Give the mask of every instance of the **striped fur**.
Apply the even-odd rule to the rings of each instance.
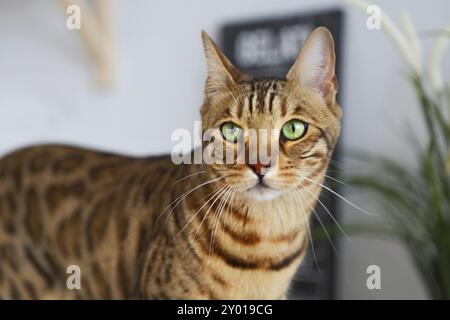
[[[169,156],[134,158],[67,146],[51,145],[34,146],[14,152],[0,159],[0,298],[21,299],[182,299],[277,299],[285,297],[291,280],[308,248],[308,221],[339,134],[340,108],[333,99],[337,88],[321,92],[302,86],[294,79],[254,79],[236,70],[205,33],[204,40],[208,64],[208,78],[205,91],[205,100],[201,109],[203,129],[216,128],[225,121],[232,121],[245,128],[279,130],[288,119],[297,118],[309,123],[307,135],[298,141],[279,141],[280,148],[277,166],[267,178],[268,183],[282,193],[271,201],[259,201],[249,197],[247,192],[255,178],[248,164],[174,165]],[[69,290],[66,286],[66,267],[77,264],[81,270],[81,290]]]

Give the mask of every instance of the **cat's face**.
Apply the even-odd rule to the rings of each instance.
[[[233,150],[232,161],[227,160],[226,164],[217,163],[210,164],[211,169],[217,176],[224,177],[222,181],[236,189],[242,194],[257,200],[271,200],[293,188],[302,188],[309,185],[314,181],[321,182],[340,131],[340,121],[341,111],[335,100],[337,85],[334,70],[335,59],[332,35],[324,28],[318,28],[307,39],[301,53],[285,79],[255,79],[243,74],[234,67],[207,35],[203,32],[203,38],[208,65],[208,77],[205,90],[205,100],[201,110],[202,115],[203,131],[210,130],[214,132],[215,143],[220,143],[224,150]]]

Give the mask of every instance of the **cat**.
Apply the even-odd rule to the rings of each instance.
[[[220,143],[232,148],[247,129],[268,129],[277,131],[278,154],[274,163],[190,164],[174,164],[169,156],[136,158],[63,145],[39,145],[21,149],[4,156],[0,161],[0,299],[286,299],[291,280],[308,250],[310,214],[316,203],[332,153],[340,133],[341,108],[336,101],[337,86],[333,37],[325,27],[319,27],[310,34],[296,60],[284,79],[254,78],[239,71],[204,31],[202,36],[207,65],[207,77],[201,114],[203,131],[210,129],[220,133]],[[261,139],[259,147],[266,147]]]

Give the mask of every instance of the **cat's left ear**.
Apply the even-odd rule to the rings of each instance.
[[[306,40],[300,53],[294,64],[287,74],[286,79],[293,81],[297,81],[300,86],[312,89],[320,92],[329,106],[335,105],[335,98],[338,88],[335,72],[335,57],[333,37],[328,29],[324,27],[318,27],[312,32]]]
[[[202,31],[202,37],[207,66],[207,79],[205,89],[205,95],[210,96],[220,91],[225,91],[231,89],[234,84],[240,80],[244,80],[247,76],[241,73],[229,60],[222,52],[220,49],[208,35],[205,31]]]

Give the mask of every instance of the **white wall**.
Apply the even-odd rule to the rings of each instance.
[[[199,31],[204,28],[214,37],[222,23],[232,20],[298,13],[307,10],[343,6],[340,1],[285,0],[279,1],[216,1],[118,0],[116,5],[119,48],[119,83],[115,89],[100,91],[95,87],[88,59],[75,33],[66,29],[64,11],[52,0],[2,0],[0,4],[0,152],[4,153],[14,148],[35,142],[52,141],[75,143],[134,154],[148,154],[166,152],[171,149],[170,134],[176,128],[183,127],[191,129],[199,115],[205,72]],[[340,79],[344,92],[343,101],[345,126],[342,139],[346,149],[367,148],[399,158],[404,157],[406,148],[396,140],[406,117],[414,120],[417,116],[414,96],[405,79],[405,68],[395,50],[382,32],[365,29],[365,18],[358,10],[346,11],[344,58],[344,79]],[[354,246],[343,240],[339,252],[339,298],[423,298],[424,293],[404,251],[400,247],[389,242],[355,236]],[[450,2],[445,0],[413,1],[375,1],[397,21],[402,8],[409,11],[418,29],[422,31],[441,27],[450,23]],[[382,290],[374,292],[365,288],[365,270],[368,264],[378,264],[382,269]],[[365,218],[361,214],[342,205],[346,221]],[[352,200],[372,211],[377,209],[369,200],[350,194]],[[429,48],[431,39],[422,39]]]

